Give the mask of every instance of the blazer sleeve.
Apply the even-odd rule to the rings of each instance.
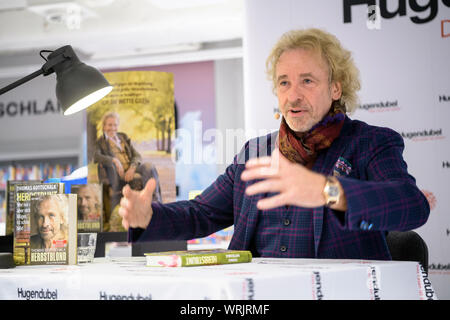
[[[423,194],[416,185],[415,179],[408,173],[406,164],[402,156],[404,148],[403,138],[395,131],[384,128],[374,134],[369,145],[369,151],[364,156],[367,161],[361,170],[365,170],[364,175],[368,180],[359,180],[347,177],[338,177],[347,198],[347,211],[345,212],[344,227],[350,230],[357,230],[404,231],[418,228],[426,222],[430,212],[429,203]]]
[[[219,176],[213,183],[194,199],[189,201],[180,201],[164,204],[157,202],[152,203],[153,216],[150,223],[146,229],[134,228],[130,228],[128,237],[129,241],[176,240],[186,240],[204,237],[230,226],[233,224],[233,190],[236,166],[234,162],[226,169],[225,173]]]

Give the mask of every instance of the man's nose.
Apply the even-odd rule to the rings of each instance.
[[[50,220],[49,217],[45,216],[43,220],[43,226],[45,227],[49,225],[50,224]]]
[[[303,91],[300,87],[299,85],[294,85],[290,87],[287,96],[287,98],[290,103],[295,103],[299,101],[303,101],[304,98]]]

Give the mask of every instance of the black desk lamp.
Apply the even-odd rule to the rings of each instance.
[[[112,89],[112,87],[105,78],[98,70],[83,63],[79,60],[71,46],[67,45],[53,51],[44,50],[40,52],[41,57],[47,61],[41,69],[3,88],[0,88],[0,95],[42,74],[46,76],[55,72],[57,77],[56,92],[56,96],[64,112],[64,115],[69,115],[86,108],[106,96]],[[51,52],[46,59],[42,54],[44,52]]]
[[[39,53],[46,62],[41,69],[3,88],[0,88],[0,95],[1,95],[42,74],[46,76],[55,72],[57,80],[56,89],[56,96],[64,112],[64,115],[69,115],[82,110],[88,107],[104,97],[112,90],[112,87],[104,77],[98,70],[83,63],[79,60],[71,46],[67,45],[53,51],[44,50]],[[0,253],[0,269],[15,267],[13,257],[11,253]],[[44,52],[51,52],[46,59],[42,54]]]

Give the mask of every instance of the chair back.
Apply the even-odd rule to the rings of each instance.
[[[414,231],[407,231],[403,232],[397,231],[389,231],[386,237],[387,244],[391,254],[392,260],[399,261],[415,261],[419,262],[428,274],[428,248],[424,240],[420,236],[419,234]]]

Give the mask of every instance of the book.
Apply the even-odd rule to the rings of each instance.
[[[13,254],[15,265],[40,264],[76,264],[77,234],[77,196],[73,194],[64,194],[64,183],[46,183],[28,184],[20,184],[15,186],[15,210],[14,221]]]
[[[6,185],[6,190],[5,194],[6,202],[6,224],[5,235],[12,235],[14,232],[14,225],[15,205],[15,185],[21,184],[28,183],[26,184],[42,183],[42,180],[32,180],[28,181],[18,180],[7,180]]]
[[[39,194],[28,199],[23,198],[22,202],[23,213],[17,216],[14,238],[14,243],[13,256],[16,265],[77,264],[77,196],[74,194],[57,194],[39,195]]]
[[[101,184],[95,183],[90,183],[86,184],[79,184],[71,185],[71,193],[77,194],[78,223],[78,232],[101,232],[103,227],[103,189]]]
[[[208,265],[226,264],[251,262],[252,258],[251,252],[246,250],[211,249],[207,250],[192,250],[172,251],[149,253],[145,253],[146,261],[146,265],[152,267],[184,267]]]

